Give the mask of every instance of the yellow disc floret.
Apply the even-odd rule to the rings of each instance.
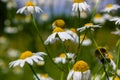
[[[113,5],[114,4],[109,4],[105,7],[107,8],[111,8]]]
[[[48,74],[41,74],[41,77],[48,78]]]
[[[62,28],[58,27],[56,27],[53,31],[53,33],[58,32],[64,32],[64,30]]]
[[[103,16],[101,14],[97,14],[96,13],[95,18],[101,18]]]
[[[89,70],[89,66],[88,65],[85,61],[81,60],[79,61],[78,61],[74,64],[73,69],[74,71],[78,71],[83,72]]]
[[[84,2],[84,0],[73,0],[74,3],[80,3]]]
[[[83,26],[88,27],[94,26],[93,25],[93,23],[88,23]]]
[[[26,3],[25,6],[35,6],[35,4],[31,1],[30,1]]]
[[[22,53],[20,57],[20,59],[24,59],[32,56],[34,54],[30,51],[26,51]]]
[[[61,53],[59,56],[59,57],[64,58],[66,57],[66,54],[65,53]]]
[[[113,59],[113,58],[112,54],[108,53],[108,57],[109,59]]]
[[[116,77],[116,78],[113,79],[115,80],[120,80],[120,78]]]
[[[83,35],[80,35],[80,40],[84,40],[83,39],[85,40],[88,39],[86,35],[85,37],[84,33]]]
[[[65,28],[65,24],[64,20],[60,19],[57,19],[59,20],[55,20],[53,23],[53,26],[63,28]]]
[[[77,33],[77,31],[73,28],[70,29],[70,30],[75,33]]]

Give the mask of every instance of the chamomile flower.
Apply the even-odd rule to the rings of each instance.
[[[93,17],[93,22],[96,23],[104,23],[105,21],[104,17],[100,14],[96,14],[94,18]]]
[[[110,11],[117,10],[119,7],[120,9],[120,6],[116,4],[107,4],[106,7],[101,11],[104,12],[108,12],[109,14]]]
[[[43,61],[44,60],[42,56],[46,55],[46,53],[42,52],[33,53],[30,51],[26,51],[22,53],[19,59],[11,62],[9,64],[10,67],[14,67],[18,66],[22,67],[26,64],[24,63],[27,63],[31,65],[33,65],[33,62],[37,62],[36,63],[40,61]]]
[[[120,29],[116,28],[116,31],[112,31],[111,33],[117,35],[119,35],[120,37]]]
[[[40,80],[55,80],[53,79],[47,74],[37,74],[37,76],[38,76]],[[35,77],[34,76],[35,80],[39,80]]]
[[[77,12],[79,9],[80,12],[90,10],[90,6],[83,0],[73,0],[73,4],[72,11]]]
[[[61,27],[56,27],[53,31],[53,33],[49,36],[45,42],[46,45],[51,44],[52,44],[58,40],[60,39],[60,40],[64,42],[65,40],[69,40],[74,42],[75,41],[74,38],[68,33],[64,31],[66,30],[59,28]]]
[[[87,36],[84,35],[80,35],[80,44],[82,42],[82,44],[83,46],[89,46],[92,42],[89,38],[87,38]],[[83,40],[84,39],[84,40]],[[83,42],[82,41],[83,41]]]
[[[93,23],[88,23],[86,24],[82,27],[81,28],[77,28],[77,31],[81,32],[86,30],[87,29],[95,30],[93,29],[96,28],[100,28],[102,27],[98,25],[94,25]]]
[[[116,65],[114,61],[113,62],[113,58],[112,54],[111,54],[103,47],[98,47],[100,48],[96,49],[95,53],[96,57],[100,60],[101,63],[105,64],[110,63],[112,67],[113,71],[114,70],[116,69]]]
[[[53,22],[52,27],[53,29],[57,27],[59,27],[63,29],[64,27],[65,29],[65,24],[64,20],[60,19],[58,19]]]
[[[59,56],[59,57],[54,58],[54,62],[56,63],[60,63],[65,64],[67,61],[68,59],[70,63],[71,61],[73,64],[75,57],[76,56],[72,53],[70,53],[64,54],[66,53],[61,53]]]
[[[17,13],[23,14],[21,13],[30,14],[36,13],[43,12],[43,11],[40,7],[36,6],[35,5],[32,1],[28,1],[25,5],[25,6],[17,10]]]
[[[120,17],[114,17],[109,20],[111,21],[115,21],[116,26],[117,25],[120,25]]]
[[[79,42],[79,38],[77,34],[77,31],[73,28],[66,30],[67,34],[68,32],[74,39],[76,44],[77,43]]]
[[[90,80],[91,76],[91,72],[89,68],[89,66],[85,61],[81,60],[79,61],[77,61],[73,66],[72,71],[71,69],[67,77],[67,80]]]

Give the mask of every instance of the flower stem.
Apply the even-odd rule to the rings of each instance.
[[[40,80],[33,68],[30,64],[28,64],[35,77],[39,80]]]
[[[117,43],[118,43],[117,47],[118,45],[118,52],[117,59],[116,70],[117,71],[119,63],[120,57],[120,38]]]
[[[64,77],[64,72],[61,72],[61,79],[59,80],[65,80],[63,79]]]
[[[103,62],[103,68],[107,78],[109,80],[109,78],[108,74],[106,70],[105,64]]]

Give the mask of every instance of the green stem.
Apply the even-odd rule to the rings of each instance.
[[[35,77],[39,80],[40,80],[33,68],[30,64],[28,64]]]
[[[44,42],[40,33],[37,26],[33,15],[32,14],[32,19],[34,26],[37,31],[42,44],[45,50],[48,55],[48,56],[53,64],[56,65],[57,68],[65,72],[65,70],[64,70],[54,63],[51,56],[50,55],[48,50],[44,43]]]
[[[64,72],[61,72],[61,80],[65,80],[63,79],[64,77]]]
[[[103,68],[107,78],[109,80],[109,78],[108,74],[106,70],[105,64],[103,64]]]
[[[119,63],[120,57],[120,38],[118,41],[118,52],[117,59],[116,70],[117,71]]]

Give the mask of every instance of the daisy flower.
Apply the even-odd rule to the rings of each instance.
[[[113,62],[113,58],[112,54],[109,53],[105,48],[101,47],[97,48],[99,49],[96,49],[95,53],[96,57],[100,60],[101,63],[105,64],[110,63],[114,71],[116,69],[116,65],[114,61]]]
[[[70,63],[71,61],[72,63],[76,60],[74,60],[75,56],[73,53],[69,53],[65,54],[66,53],[61,53],[59,56],[59,57],[54,58],[54,62],[56,63],[60,63],[65,64],[67,62],[69,62],[66,60],[69,60]]]
[[[52,27],[53,29],[57,27],[59,27],[63,29],[65,28],[65,24],[64,20],[60,19],[58,19],[54,21],[52,25]]]
[[[120,29],[116,28],[116,31],[111,32],[112,34],[119,35],[120,37]]]
[[[90,10],[90,6],[83,0],[73,0],[73,4],[72,11],[73,11],[77,12],[79,9],[80,12],[88,10]]]
[[[105,22],[105,18],[100,14],[96,14],[93,19],[93,22],[96,23],[104,23]]]
[[[44,60],[42,56],[47,54],[43,52],[32,53],[31,51],[26,51],[22,53],[19,59],[11,62],[9,64],[10,67],[14,67],[18,66],[22,67],[26,64],[24,63],[29,63],[27,64],[33,65],[33,62],[37,62],[36,63],[40,61],[43,61]]]
[[[40,80],[54,80],[49,76],[47,75],[49,74],[37,74],[37,76],[38,76]],[[34,75],[34,79],[37,80],[39,80],[35,77]]]
[[[82,27],[77,29],[77,31],[81,32],[86,30],[87,29],[95,30],[93,29],[96,28],[100,28],[102,27],[98,25],[94,25],[93,23],[88,23],[86,24]]]
[[[65,31],[69,34],[74,38],[76,44],[77,43],[79,42],[79,38],[77,34],[77,31],[73,28],[69,29],[68,29]]]
[[[44,43],[47,45],[50,44],[52,44],[58,40],[61,39],[61,41],[65,42],[63,41],[68,40],[69,40],[74,42],[75,40],[74,39],[69,33],[65,32],[65,30],[59,27],[56,27],[53,31],[53,32],[47,39]]]
[[[88,65],[85,61],[82,60],[78,61],[73,65],[72,71],[71,69],[67,77],[67,80],[90,80],[91,76],[91,72]]]
[[[113,10],[118,10],[116,9],[120,8],[120,6],[116,4],[110,4],[106,5],[106,7],[101,11],[104,12],[108,12],[108,13]]]
[[[25,5],[25,6],[17,10],[17,13],[23,14],[21,13],[29,14],[30,13],[31,14],[36,13],[43,12],[41,8],[37,6],[35,6],[35,5],[32,1],[28,1]]]
[[[120,17],[114,17],[109,20],[111,21],[115,21],[116,26],[117,25],[120,25]]]
[[[87,36],[84,35],[80,35],[80,44],[82,42],[82,44],[83,46],[89,46],[92,42],[89,38],[87,38]],[[86,37],[84,38],[84,36]],[[85,39],[83,40],[83,39]],[[83,41],[83,42],[82,41]]]

